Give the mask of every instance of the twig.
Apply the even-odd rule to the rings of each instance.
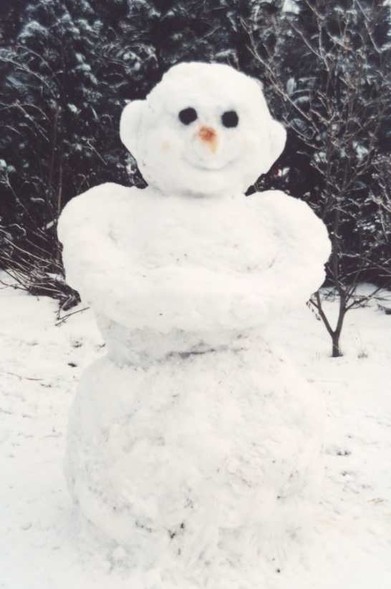
[[[87,307],[75,311],[67,314],[59,319],[55,324],[57,326],[58,326],[67,321],[70,316],[83,312],[89,309],[88,305]]]
[[[8,371],[1,371],[2,374],[6,374],[12,376],[13,376],[21,380],[40,381],[44,380],[41,378],[30,377],[26,376],[22,376],[18,374]]]

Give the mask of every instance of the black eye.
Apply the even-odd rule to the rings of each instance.
[[[239,118],[237,113],[233,110],[229,111],[227,111],[223,113],[222,118],[221,116],[222,124],[226,127],[231,128],[237,126],[239,122]]]
[[[179,119],[183,124],[188,125],[196,120],[198,117],[197,113],[195,109],[191,107],[189,107],[180,111],[178,115]]]

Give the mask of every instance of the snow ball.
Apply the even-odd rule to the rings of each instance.
[[[142,173],[148,183],[166,193],[211,194],[244,192],[263,173],[267,172],[281,153],[285,143],[286,133],[283,127],[271,117],[259,82],[226,65],[190,62],[179,64],[171,68],[143,101],[134,101],[126,106],[121,119],[120,132],[122,141],[135,157]]]

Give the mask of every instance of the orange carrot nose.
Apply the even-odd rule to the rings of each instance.
[[[217,134],[215,130],[213,128],[205,126],[203,126],[199,129],[198,134],[199,138],[208,145],[212,152],[215,152],[217,148]]]

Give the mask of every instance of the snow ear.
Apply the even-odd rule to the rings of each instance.
[[[127,104],[122,113],[120,121],[120,136],[121,140],[126,147],[137,160],[138,148],[140,136],[140,131],[144,108],[145,108],[145,101],[141,100],[136,100]]]
[[[287,133],[283,125],[274,119],[273,118],[267,104],[262,83],[258,80],[254,80],[257,84],[258,96],[260,100],[260,106],[262,109],[262,120],[263,118],[262,131],[260,128],[260,138],[261,136],[265,148],[263,154],[263,168],[262,173],[266,174],[283,152],[286,143]]]
[[[272,119],[270,126],[269,133],[269,139],[270,143],[269,150],[270,160],[269,160],[267,169],[265,173],[269,170],[282,153],[284,149],[286,141],[287,135],[286,129],[284,128],[282,124]]]

